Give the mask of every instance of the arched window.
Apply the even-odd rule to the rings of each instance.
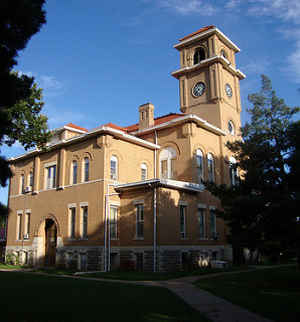
[[[202,47],[198,47],[200,48],[196,48],[194,55],[194,65],[199,63],[206,58],[205,49]]]
[[[141,166],[141,179],[142,181],[146,180],[148,175],[147,170],[147,165],[144,163],[142,163]]]
[[[87,157],[85,157],[83,161],[83,182],[88,182],[89,180],[89,158]]]
[[[110,160],[110,178],[113,180],[117,180],[118,178],[118,160],[116,156],[112,156]]]
[[[207,154],[208,168],[208,181],[213,182],[215,181],[215,165],[213,155],[210,153]]]
[[[73,161],[72,164],[72,184],[76,184],[77,182],[77,169],[78,171],[77,161]]]
[[[203,181],[204,175],[203,177],[204,172],[203,161],[203,154],[201,150],[199,149],[197,149],[196,152],[196,158],[197,176],[197,182],[200,183]]]
[[[238,176],[236,164],[236,159],[232,157],[230,157],[229,162],[229,170],[230,184],[233,186],[237,185],[238,181]]]
[[[226,52],[223,48],[220,53],[220,55],[226,59],[228,59],[228,57]]]
[[[233,122],[230,120],[228,123],[228,130],[231,135],[234,135],[235,133],[235,128]]]
[[[167,147],[161,151],[159,159],[160,163],[160,177],[162,178],[169,179],[173,178],[174,172],[174,162],[176,158],[176,152],[173,148],[169,147]]]

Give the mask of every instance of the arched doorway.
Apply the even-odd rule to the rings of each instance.
[[[46,219],[45,222],[45,235],[44,233],[45,239],[45,266],[54,266],[56,262],[56,257],[57,237],[57,227],[55,223],[52,219]]]

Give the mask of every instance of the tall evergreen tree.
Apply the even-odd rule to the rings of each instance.
[[[243,259],[242,252],[243,248],[247,248],[251,251],[258,250],[265,253],[272,252],[277,254],[289,244],[292,228],[295,223],[294,205],[290,185],[288,161],[290,156],[291,150],[287,140],[287,136],[295,114],[299,112],[299,107],[291,108],[286,105],[283,99],[278,98],[272,88],[270,79],[262,74],[262,86],[260,92],[247,96],[252,106],[247,110],[251,117],[251,121],[241,128],[242,140],[226,144],[238,162],[234,165],[240,170],[241,178],[239,185],[229,187],[225,185],[218,186],[211,183],[206,183],[207,189],[221,200],[223,211],[218,213],[228,224],[230,228],[230,234],[229,238],[233,248],[234,262],[240,264]]]

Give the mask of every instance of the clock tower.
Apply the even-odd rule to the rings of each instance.
[[[208,26],[180,39],[178,44],[173,46],[180,52],[180,68],[171,74],[179,80],[180,98],[180,109],[183,113],[194,114],[216,126],[229,134],[236,134],[241,125],[240,120],[241,105],[239,81],[245,78],[244,74],[236,68],[235,54],[241,50],[227,37],[218,29],[214,26]]]

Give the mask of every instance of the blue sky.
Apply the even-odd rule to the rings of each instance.
[[[179,111],[178,81],[169,74],[179,67],[179,54],[172,46],[177,43],[178,39],[207,25],[215,25],[242,49],[237,55],[237,67],[248,76],[241,83],[241,90],[243,110],[242,119],[246,120],[247,95],[260,89],[260,74],[264,73],[270,77],[278,96],[284,98],[289,106],[299,105],[300,69],[300,0],[133,0],[129,1],[67,0],[48,0],[45,7],[47,14],[47,24],[31,39],[26,48],[19,56],[17,70],[34,76],[39,85],[43,90],[45,106],[42,112],[49,117],[49,128],[56,128],[70,122],[90,129],[108,122],[112,122],[122,126],[136,123],[138,119],[138,106],[149,101],[155,105],[155,116]],[[2,147],[1,152],[8,157],[15,156],[23,152],[22,148],[16,144],[11,148]],[[7,189],[0,189],[0,201],[7,203]]]

